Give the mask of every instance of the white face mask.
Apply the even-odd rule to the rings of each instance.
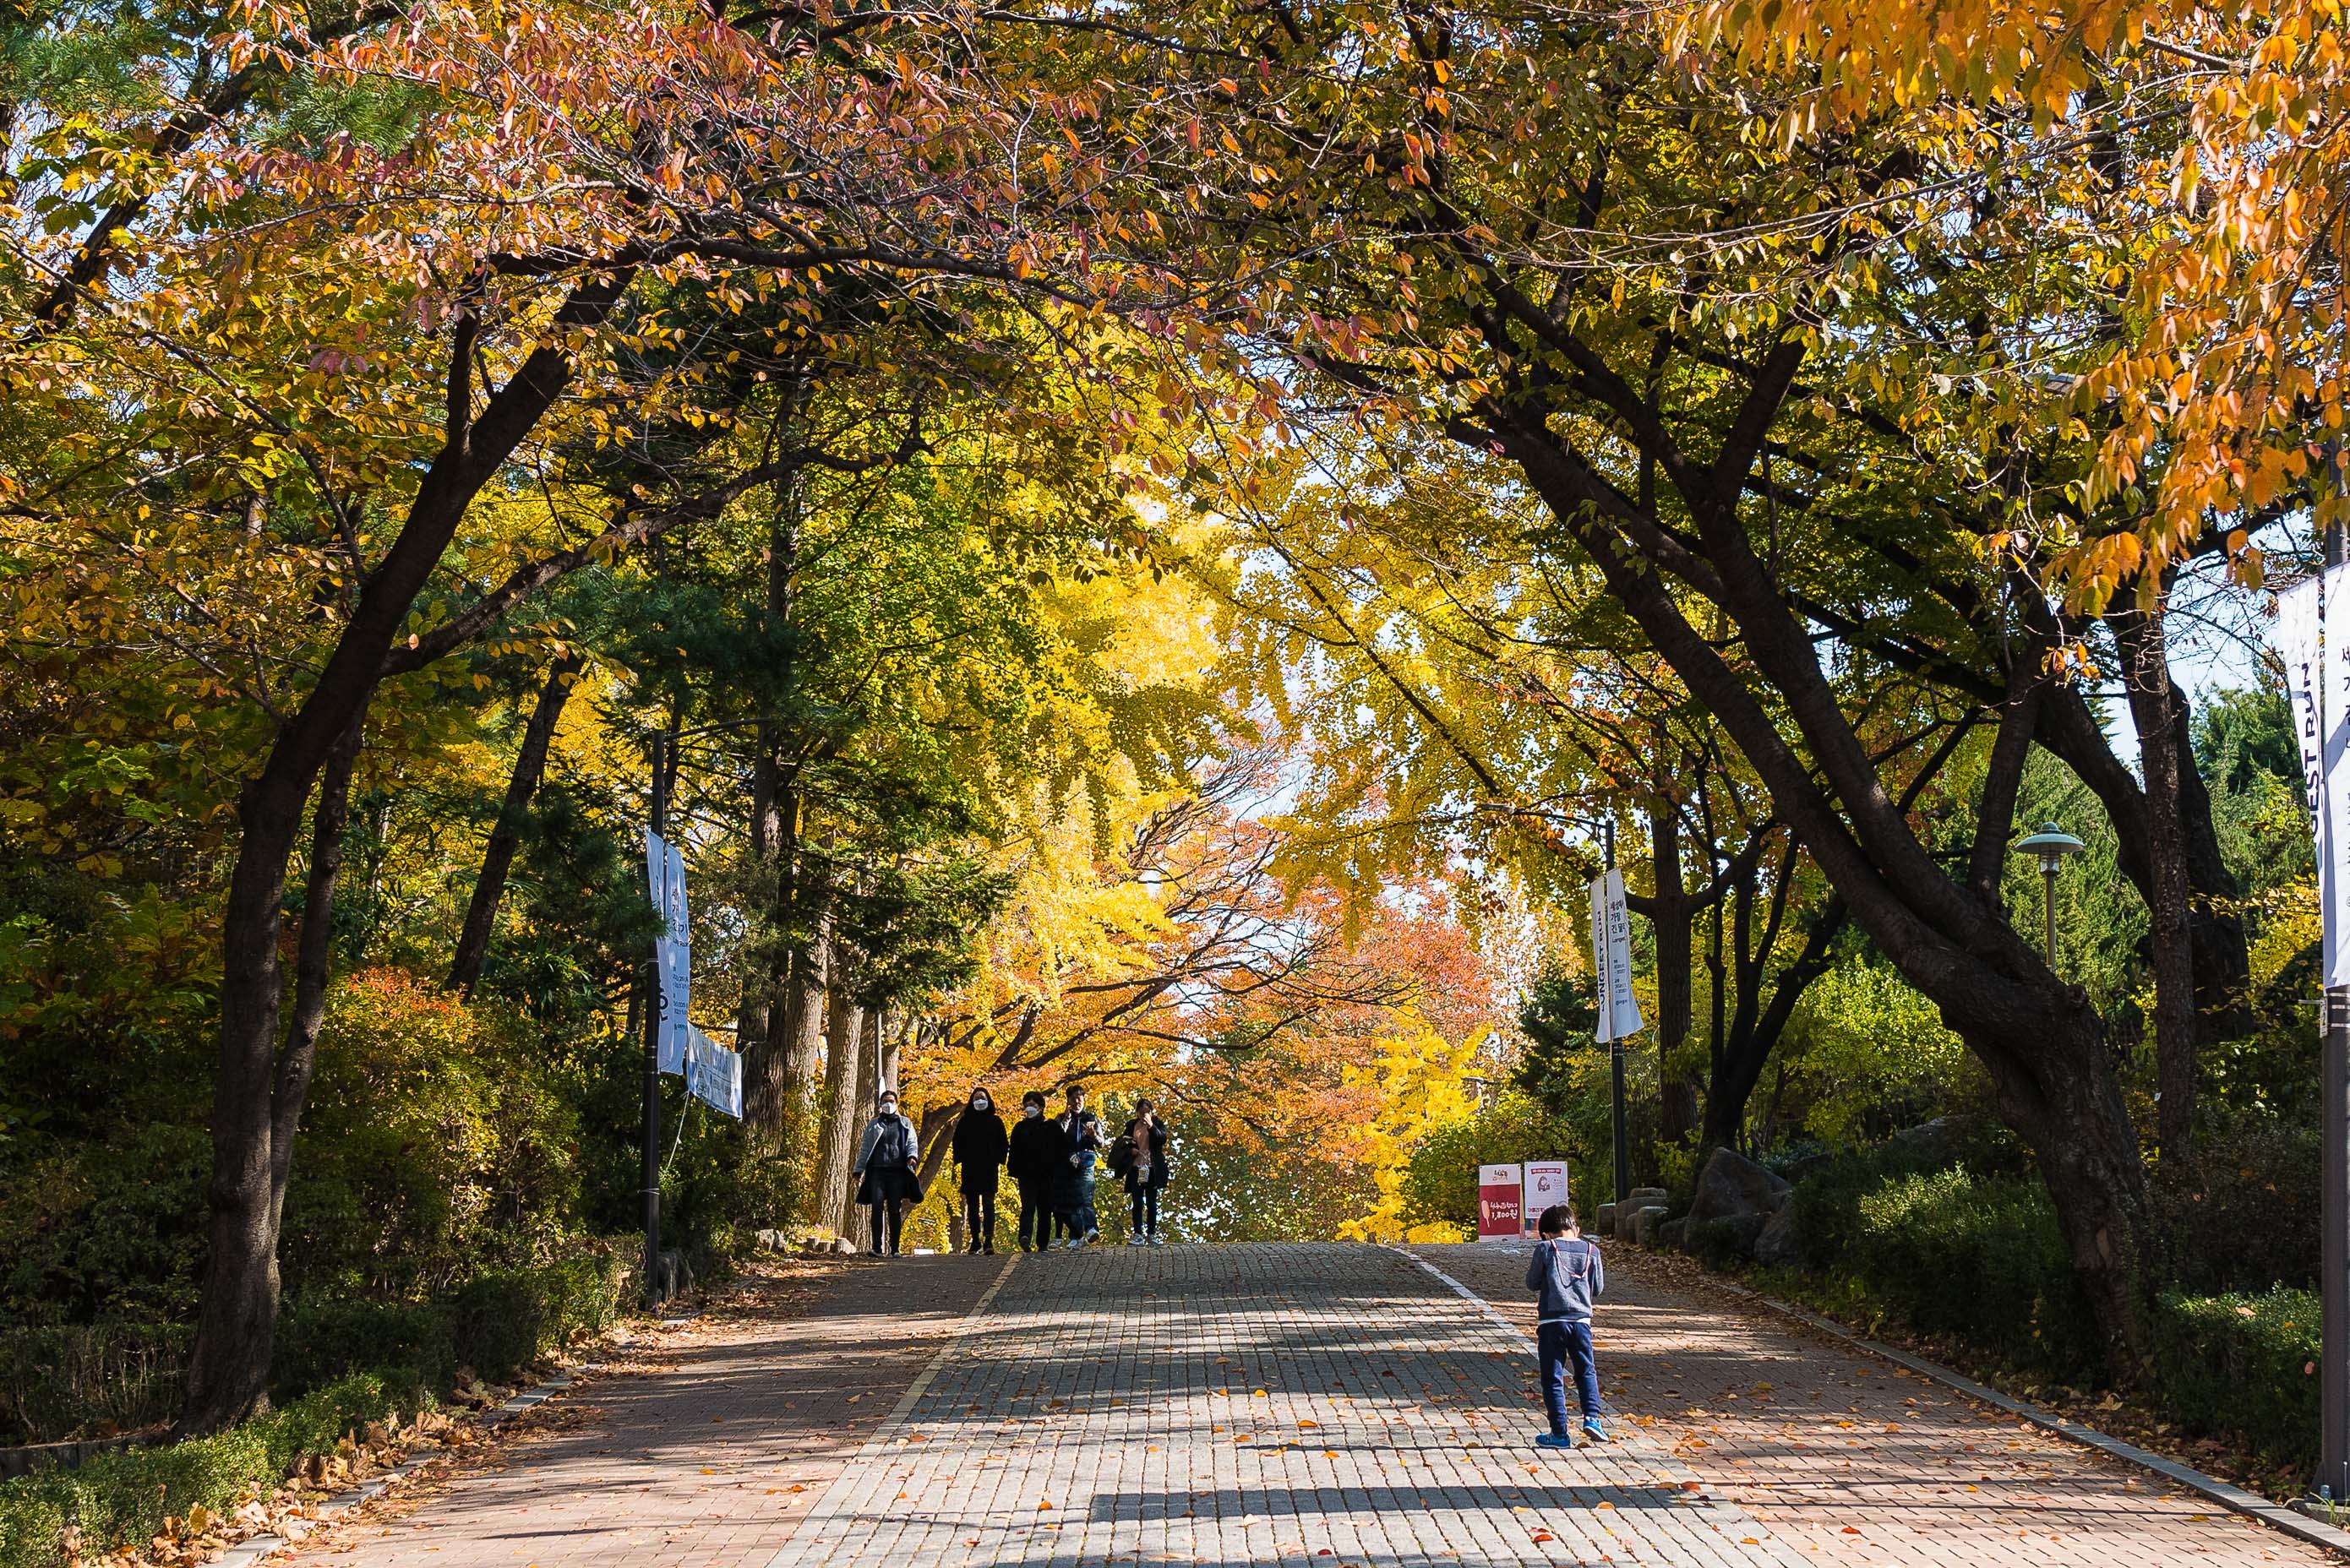
[[[882,1116],[893,1116],[897,1110],[897,1103],[891,1099],[885,1099],[880,1102],[879,1109]]]
[[[992,1107],[992,1103],[987,1096],[983,1096],[974,1098],[972,1104],[973,1109],[982,1112],[989,1111]]]
[[[1041,1107],[1032,1105],[1024,1106],[1023,1116],[1026,1118],[1035,1118],[1041,1116],[1042,1113]]]

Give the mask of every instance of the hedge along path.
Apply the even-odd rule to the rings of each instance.
[[[1995,1414],[1937,1383],[1842,1342],[1816,1337],[1761,1305],[1689,1291],[1664,1279],[1635,1248],[1603,1243],[1610,1278],[1596,1323],[1603,1391],[1634,1429],[1669,1445],[1725,1500],[1738,1504],[1810,1560],[1860,1568],[1950,1568],[1955,1564],[2031,1564],[2037,1568],[2170,1568],[2170,1564],[2339,1564],[2332,1552],[2258,1523],[2182,1486],[2011,1416]],[[1437,1265],[1532,1332],[1522,1247],[1414,1245],[1409,1251]]]
[[[317,1506],[313,1511],[278,1524],[278,1532],[257,1535],[238,1542],[215,1559],[219,1568],[246,1568],[272,1557],[380,1498],[429,1466],[452,1459],[452,1450],[437,1445],[409,1457]],[[481,1414],[474,1428],[484,1436],[567,1392],[575,1382],[574,1375],[565,1370]]]
[[[567,1395],[549,1428],[518,1435],[473,1469],[416,1478],[369,1513],[338,1525],[271,1559],[271,1568],[334,1559],[403,1568],[556,1568],[560,1565],[750,1568],[764,1563],[791,1539],[812,1503],[920,1375],[1001,1270],[1002,1259],[947,1257],[847,1262],[814,1281],[754,1280],[734,1312],[715,1311],[651,1340],[633,1372],[611,1371]]]

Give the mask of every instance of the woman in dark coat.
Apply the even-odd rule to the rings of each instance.
[[[922,1194],[914,1170],[920,1156],[920,1140],[912,1122],[900,1114],[896,1092],[885,1089],[879,1093],[878,1113],[864,1132],[853,1173],[860,1178],[855,1201],[872,1208],[873,1256],[898,1254],[903,1209],[908,1201],[918,1201]]]
[[[1022,1119],[1010,1130],[1007,1166],[1022,1194],[1018,1238],[1023,1251],[1042,1251],[1049,1247],[1053,1236],[1055,1190],[1071,1148],[1058,1123],[1045,1116],[1043,1094],[1032,1090],[1023,1096]]]
[[[958,1168],[971,1252],[993,1255],[997,1186],[1008,1152],[1007,1134],[1000,1117],[993,1112],[991,1094],[984,1086],[974,1089],[951,1137],[951,1155]]]
[[[1154,1104],[1147,1099],[1139,1102],[1136,1115],[1126,1126],[1113,1152],[1118,1156],[1118,1168],[1129,1197],[1132,1226],[1129,1245],[1161,1245],[1158,1231],[1159,1195],[1170,1179],[1167,1129],[1156,1116]]]

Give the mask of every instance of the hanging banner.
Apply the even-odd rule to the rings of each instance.
[[[2321,913],[2323,983],[2327,986],[2350,985],[2350,946],[2343,938],[2350,929],[2350,835],[2344,832],[2343,814],[2350,809],[2350,567],[2337,566],[2279,594],[2278,637],[2312,817]]]
[[[659,1071],[682,1075],[686,1069],[690,1034],[691,951],[682,852],[649,829],[645,833],[649,892],[655,909],[663,920],[663,933],[655,942],[659,1014],[656,1050]]]
[[[1610,992],[1611,970],[1607,905],[1607,877],[1605,874],[1593,879],[1588,887],[1589,925],[1596,997],[1595,1039],[1603,1044],[1617,1038],[1614,1024],[1614,1011]]]
[[[1553,1206],[1570,1204],[1567,1167],[1564,1160],[1527,1161],[1523,1168],[1523,1222],[1528,1231],[1534,1229],[1544,1210]]]
[[[690,1031],[683,1070],[688,1093],[719,1112],[739,1120],[743,1114],[743,1096],[740,1056],[696,1029]]]
[[[1644,1022],[1632,990],[1631,958],[1628,911],[1621,872],[1612,868],[1592,881],[1588,887],[1595,977],[1597,981],[1597,1021],[1595,1036],[1602,1044],[1627,1038],[1642,1029]]]
[[[1523,1209],[1521,1167],[1515,1164],[1490,1164],[1478,1167],[1478,1239],[1517,1238],[1522,1234]]]

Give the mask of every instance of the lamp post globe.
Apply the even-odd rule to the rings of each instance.
[[[2043,877],[2043,926],[2045,960],[2053,971],[2056,964],[2054,898],[2055,881],[2064,858],[2086,848],[2085,841],[2066,832],[2056,822],[2044,822],[2036,831],[2017,841],[2012,847],[2016,852],[2035,855]]]

